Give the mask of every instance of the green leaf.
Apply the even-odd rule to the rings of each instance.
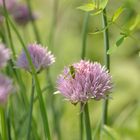
[[[111,20],[113,22],[115,22],[124,10],[124,9],[125,8],[121,7],[117,9],[113,16]]]
[[[94,3],[87,3],[87,4],[77,7],[77,9],[79,9],[83,11],[88,12],[93,11],[96,7]]]
[[[99,5],[99,9],[104,9],[106,6],[108,2],[108,0],[101,0]]]
[[[140,20],[140,15],[137,15],[136,18],[135,18],[133,23],[129,28],[130,31],[134,30],[137,26],[138,24],[139,26]]]
[[[115,52],[117,49],[116,45],[114,46],[109,48],[109,50],[107,52],[108,56],[109,55]]]
[[[96,15],[102,12],[103,10],[106,6],[108,2],[108,0],[102,0],[98,3],[93,2],[85,4],[81,6],[80,6],[76,8],[86,12],[91,12],[92,11],[94,12],[90,15]]]
[[[119,134],[112,128],[106,125],[104,125],[103,130],[103,131],[105,135],[105,137],[109,138],[107,139],[110,140],[121,140]]]
[[[117,40],[116,43],[117,48],[118,47],[123,43],[125,38],[127,37],[125,36],[123,36]]]
[[[100,10],[92,11],[94,12],[89,15],[94,16],[95,16],[99,14],[104,10],[102,9],[98,9]]]
[[[88,33],[91,35],[94,34],[99,34],[103,32],[109,28],[112,23],[109,24],[105,27],[92,33]]]
[[[121,34],[121,36],[116,42],[114,46],[110,48],[107,52],[107,54],[111,54],[116,51],[116,50],[124,41],[127,36],[125,35],[127,34]]]

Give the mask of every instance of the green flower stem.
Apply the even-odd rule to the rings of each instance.
[[[105,63],[106,67],[110,72],[110,57],[108,53],[107,55],[107,51],[109,50],[109,32],[107,28],[104,32],[104,42],[105,56]],[[103,105],[103,111],[102,122],[102,126],[105,124],[107,124],[108,110],[108,99],[105,99]],[[102,14],[103,28],[108,26],[108,24],[106,14],[106,9],[104,9]]]
[[[82,108],[83,104],[81,102],[80,107],[81,112],[80,115],[80,140],[83,140],[83,115]]]
[[[41,43],[41,39],[39,33],[36,23],[35,23],[34,19],[31,19],[31,23],[33,28],[33,30],[35,34],[36,39],[38,43]],[[26,2],[28,6],[30,17],[34,16],[33,15],[31,4],[31,1],[30,0],[26,0]]]
[[[85,13],[84,20],[83,20],[82,35],[82,46],[81,59],[85,60],[83,59],[85,59],[86,51],[86,47],[87,35],[88,21],[89,17],[89,13]],[[80,106],[80,113],[81,111],[80,116],[80,140],[83,140],[83,112],[82,111],[83,103],[81,103]]]
[[[1,126],[2,130],[1,135],[2,133],[2,140],[8,140],[8,135],[7,128],[6,117],[5,112],[6,114],[5,109],[4,107],[0,107],[1,123]]]
[[[16,59],[16,54],[13,43],[11,33],[10,27],[8,21],[6,17],[5,20],[7,31],[7,33],[9,40],[11,48],[13,55],[14,59]],[[4,12],[7,16],[8,14],[6,7],[5,0],[3,0],[3,1]]]
[[[53,119],[54,128],[52,129],[54,129],[54,133],[56,133],[57,139],[60,140],[61,140],[61,136],[60,121],[59,122],[60,118],[59,115],[60,117],[59,113],[60,115],[59,109],[58,111],[55,107],[55,97],[51,95],[50,100],[49,98],[51,107]],[[54,88],[51,77],[50,73],[50,69],[48,69],[47,72],[47,83],[49,83],[48,91],[49,93],[53,93],[54,92]]]
[[[34,79],[35,81],[35,85],[39,99],[40,108],[41,112],[42,120],[43,118],[43,123],[44,127],[45,135],[48,139],[49,140],[51,140],[49,128],[48,123],[48,119],[46,110],[45,105],[42,94],[41,90],[40,85],[37,74],[35,70],[35,68],[33,64],[29,53],[26,47],[26,46],[23,41],[18,31],[13,23],[9,17],[7,16],[9,24],[10,24],[17,36],[20,42],[21,43],[24,50],[26,54],[27,58],[28,61],[31,67],[31,71]]]
[[[15,119],[14,109],[13,104],[14,103],[10,102],[10,107],[11,105],[10,109],[10,113],[11,121],[13,129],[14,135],[14,140],[19,140],[17,138],[17,134],[16,129],[15,122],[14,118]]]
[[[8,107],[7,115],[6,116],[7,128],[8,136],[8,140],[12,140],[11,133],[11,126],[12,122],[11,122],[10,109],[12,108]]]
[[[32,76],[32,85],[31,94],[30,103],[29,116],[28,128],[27,135],[27,140],[30,140],[30,136],[32,123],[32,114],[33,110],[34,96],[34,91],[35,89],[34,80]]]
[[[48,46],[52,51],[52,53],[54,49],[55,37],[55,32],[57,27],[58,9],[59,4],[59,0],[53,0],[53,3],[52,14],[53,12],[52,16],[53,14],[52,18],[49,37]],[[61,140],[61,136],[60,121],[59,122],[60,118],[59,116],[60,112],[55,106],[55,102],[56,98],[55,97],[51,95],[50,99],[49,103],[50,102],[53,120],[53,122],[54,128],[53,126],[54,133],[55,133],[58,140]],[[55,88],[54,89],[54,85],[53,85],[51,76],[50,71],[50,67],[49,70],[48,68],[46,72],[47,78],[47,83],[49,83],[49,85],[50,85],[48,89],[49,91],[49,93],[53,93]]]
[[[88,107],[88,103],[86,103],[84,109],[85,125],[86,129],[86,136],[87,140],[92,140],[91,128],[90,123],[89,112]]]
[[[89,17],[89,13],[85,13],[84,21],[83,22],[82,35],[82,47],[81,58],[84,59],[85,59],[86,51],[86,47],[87,35],[88,21]]]
[[[49,41],[48,45],[50,49],[51,48],[52,51],[54,46],[55,32],[57,24],[57,20],[58,10],[59,0],[53,0],[54,5],[53,6],[53,14],[52,18],[53,16],[50,30]]]

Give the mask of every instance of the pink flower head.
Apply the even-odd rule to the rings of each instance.
[[[12,15],[16,22],[20,25],[26,25],[29,21],[34,20],[36,19],[35,15],[30,15],[30,13],[28,7],[25,5],[19,4],[18,3],[12,13]]]
[[[42,45],[36,44],[30,44],[28,48],[28,51],[31,57],[32,61],[32,62],[35,68],[37,73],[41,71],[41,70],[46,68],[51,65],[51,64],[55,62],[55,58],[54,57],[48,49],[41,46]],[[30,72],[31,72],[31,69],[27,59],[26,55],[24,51],[23,50],[17,61],[17,67],[22,68]]]
[[[2,104],[6,102],[7,100],[8,95],[12,92],[13,89],[12,80],[5,76],[0,74],[0,104]]]
[[[6,48],[5,48],[4,44],[1,44],[0,42],[0,68],[1,68],[6,65],[6,63],[10,58],[10,50]]]
[[[112,78],[104,66],[103,68],[98,62],[92,63],[88,61],[81,60],[79,63],[76,63],[68,67],[65,67],[64,71],[62,73],[58,78],[57,84],[57,88],[60,93],[67,99],[71,101],[71,103],[75,104],[79,102],[85,103],[86,102],[90,99],[101,100],[99,99],[105,98],[107,94],[111,92],[112,86],[112,81],[111,83]]]
[[[5,2],[7,10],[10,12],[13,10],[17,1],[15,0],[5,0]],[[0,7],[3,7],[3,2],[4,0],[0,0]]]
[[[6,7],[6,9],[9,13],[13,13],[12,12],[14,9],[17,2],[16,0],[5,0]],[[4,11],[3,6],[3,2],[4,0],[0,0],[0,25],[3,24],[4,16],[4,12],[3,9]]]

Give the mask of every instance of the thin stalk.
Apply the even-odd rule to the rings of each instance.
[[[91,128],[90,123],[89,112],[88,108],[88,104],[87,102],[84,108],[84,112],[85,122],[86,132],[86,136],[87,140],[92,140]]]
[[[59,112],[58,111],[55,107],[55,100],[54,96],[51,95],[50,100],[51,107],[53,118],[54,129],[54,133],[56,133],[57,137],[58,140],[61,140],[61,136],[60,125],[59,121],[60,122],[59,116]],[[47,81],[49,82],[46,82],[50,84],[48,90],[49,88],[49,92],[52,93],[54,92],[54,88],[51,78],[50,71],[49,70],[51,69],[48,69],[47,72]]]
[[[6,115],[7,128],[8,136],[8,140],[12,140],[11,133],[11,126],[12,122],[11,124],[10,112],[10,108],[8,106],[7,117]]]
[[[37,26],[34,19],[32,19],[33,14],[32,10],[33,11],[32,9],[31,2],[30,0],[26,0],[27,6],[28,4],[29,13],[31,18],[31,22],[33,29],[33,30],[35,34],[36,39],[38,43],[41,43],[41,40]]]
[[[14,44],[13,44],[11,32],[9,24],[7,18],[5,18],[6,27],[7,29],[7,33],[9,40],[10,45],[13,55],[14,59],[16,59],[16,53],[14,48]],[[5,1],[6,0],[3,0],[3,5],[5,14],[9,15],[8,14],[6,6]]]
[[[8,140],[8,135],[7,128],[6,117],[5,112],[6,114],[5,109],[6,108],[2,107],[0,109],[1,119],[1,123],[2,133],[1,131],[2,135],[2,140]]]
[[[15,116],[13,107],[13,103],[11,102],[10,104],[11,108],[10,109],[11,121],[14,134],[14,140],[18,140],[17,137],[16,127],[15,124],[15,119],[14,121]]]
[[[53,17],[51,25],[50,33],[49,38],[49,44],[48,47],[49,45],[49,49],[50,47],[52,51],[54,46],[55,32],[57,24],[57,18],[58,10],[59,0],[53,0],[54,5],[53,6],[53,16],[51,17]]]
[[[82,35],[82,46],[81,59],[83,59],[84,61],[86,53],[86,49],[87,35],[88,22],[89,18],[89,13],[85,13],[84,20],[83,20]],[[80,112],[81,112],[80,115],[80,140],[83,140],[83,112],[81,110],[82,110],[83,104],[82,102],[80,105]]]
[[[82,46],[81,59],[83,59],[84,61],[86,54],[86,49],[87,35],[88,22],[89,18],[89,13],[85,13],[83,24],[82,31]],[[80,115],[80,140],[83,140],[83,112],[81,110],[82,110],[83,104],[82,102],[80,105],[80,112],[81,112]]]
[[[83,140],[83,112],[81,112],[80,115],[80,140]],[[80,105],[80,110],[82,110],[82,102]]]
[[[35,89],[34,80],[32,76],[32,84],[31,95],[30,102],[29,115],[28,129],[27,134],[27,140],[30,140],[31,127],[32,123],[32,114],[33,110],[34,98],[34,91]]]
[[[84,59],[85,59],[86,52],[86,48],[87,34],[87,29],[88,25],[89,13],[85,13],[84,22],[83,20],[82,34],[82,49],[81,58]]]
[[[52,13],[53,13],[51,25],[49,37],[49,41],[48,45],[51,50],[53,51],[54,49],[55,37],[55,33],[57,25],[57,18],[58,12],[59,0],[53,0],[53,6],[52,11],[53,9]],[[54,125],[53,130],[54,128],[54,133],[56,133],[56,136],[58,140],[61,140],[61,132],[60,127],[59,110],[56,109],[55,104],[55,100],[54,96],[51,95],[50,99],[49,103],[50,102],[53,119],[53,123]],[[52,93],[54,92],[54,86],[52,82],[51,73],[50,75],[50,70],[49,68],[46,72],[47,78],[47,80],[50,86],[49,87],[49,92]]]
[[[107,55],[107,51],[109,50],[109,32],[108,27],[104,32],[104,43],[105,57],[105,63],[106,67],[110,72],[110,57],[108,53]],[[107,118],[108,120],[108,99],[105,99],[103,102],[103,107],[102,122],[102,128],[103,126],[103,125],[108,123]],[[106,15],[106,9],[104,9],[102,15],[103,28],[108,26],[108,23]]]

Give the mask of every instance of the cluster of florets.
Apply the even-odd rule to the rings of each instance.
[[[79,102],[86,103],[89,99],[93,99],[97,100],[104,99],[111,91],[112,87],[112,83],[110,74],[108,72],[105,67],[103,67],[98,63],[97,62],[93,63],[86,61],[81,60],[79,63],[75,63],[72,65],[68,67],[65,67],[63,72],[62,73],[58,78],[57,83],[57,88],[58,90],[63,96],[74,104],[76,104]]]
[[[13,18],[16,22],[17,24],[22,25],[26,25],[29,21],[37,19],[36,18],[36,17],[34,13],[32,13],[34,14],[30,13],[28,6],[24,4],[20,3],[16,0],[5,0],[5,3],[6,9],[8,12]],[[3,0],[0,0],[0,22],[1,24],[3,20],[4,10],[4,5]]]

